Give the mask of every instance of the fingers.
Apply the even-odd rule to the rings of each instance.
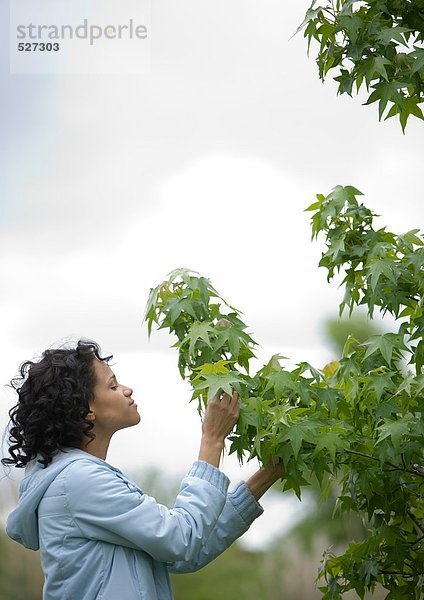
[[[203,420],[203,433],[207,432],[213,436],[224,439],[233,429],[238,420],[240,412],[240,406],[238,393],[232,389],[232,396],[222,391],[214,395],[208,403]]]
[[[233,403],[237,403],[239,398],[239,395],[237,391],[232,388],[232,394],[231,396],[227,393],[223,391],[217,394],[221,402],[222,402],[229,405]]]
[[[225,408],[228,412],[238,419],[240,413],[240,409],[239,396],[238,392],[232,389],[232,393],[231,397],[227,392],[221,392],[219,401],[221,406]]]
[[[227,393],[222,390],[215,394],[209,402],[209,405],[212,401],[215,405],[217,403],[221,403],[225,406],[229,406],[233,404],[238,404],[239,399],[239,395],[237,391],[232,388],[232,394],[231,396]]]
[[[224,392],[221,397],[221,406],[225,407],[228,412],[234,417],[234,421],[237,422],[240,412],[240,408],[239,397],[238,393],[233,388],[231,396]]]

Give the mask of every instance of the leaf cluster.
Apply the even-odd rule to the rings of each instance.
[[[384,114],[386,119],[398,115],[403,132],[411,115],[423,120],[422,108],[424,85],[424,0],[324,0],[320,2],[314,0],[297,31],[304,30],[304,36],[308,41],[308,53],[312,39],[319,44],[318,54],[316,60],[322,82],[331,70],[335,70],[334,80],[338,82],[338,94],[358,92],[363,85],[369,94],[366,104],[378,102],[380,121]]]
[[[378,584],[389,591],[388,598],[422,598],[424,571],[424,511],[423,507],[424,459],[424,375],[422,371],[424,360],[423,332],[424,243],[417,230],[398,235],[373,227],[373,213],[356,200],[362,194],[352,186],[337,187],[326,196],[320,195],[307,210],[312,212],[312,236],[325,235],[326,247],[319,264],[327,269],[329,281],[336,273],[342,272],[345,292],[339,311],[361,304],[366,306],[371,318],[375,309],[392,314],[401,321],[397,332],[371,336],[361,344],[352,337],[347,340],[341,358],[318,370],[304,361],[290,371],[282,366],[283,356],[275,355],[253,375],[248,365],[257,346],[239,312],[222,298],[207,279],[183,268],[172,272],[162,284],[151,290],[145,314],[150,334],[153,324],[176,334],[180,375],[190,381],[201,412],[217,390],[237,389],[241,399],[241,415],[231,439],[230,452],[236,452],[240,461],[256,457],[265,464],[277,455],[284,464],[283,490],[293,489],[300,498],[302,486],[320,484],[322,499],[327,497],[335,481],[339,492],[334,510],[341,513],[353,511],[361,518],[367,533],[365,540],[352,543],[341,557],[326,552],[319,573],[327,581],[321,588],[325,599],[339,599],[345,591],[354,589],[361,599]],[[402,367],[406,360],[410,369]]]

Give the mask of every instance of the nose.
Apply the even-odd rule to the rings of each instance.
[[[124,392],[126,396],[130,397],[133,393],[133,389],[127,387]]]

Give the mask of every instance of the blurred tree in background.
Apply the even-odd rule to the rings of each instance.
[[[13,541],[2,531],[0,531],[0,596],[1,600],[41,600],[42,596],[41,592],[43,583],[43,575],[40,565],[39,552],[30,551]]]
[[[373,335],[382,334],[382,327],[374,321],[369,319],[366,315],[358,311],[354,313],[349,317],[337,318],[330,318],[324,321],[323,325],[324,341],[333,349],[336,354],[337,359],[341,357],[346,342],[349,336],[355,338],[359,343],[363,343],[367,339]]]

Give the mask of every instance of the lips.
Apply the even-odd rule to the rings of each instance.
[[[134,400],[131,400],[130,404],[128,405],[131,406],[134,404]]]

